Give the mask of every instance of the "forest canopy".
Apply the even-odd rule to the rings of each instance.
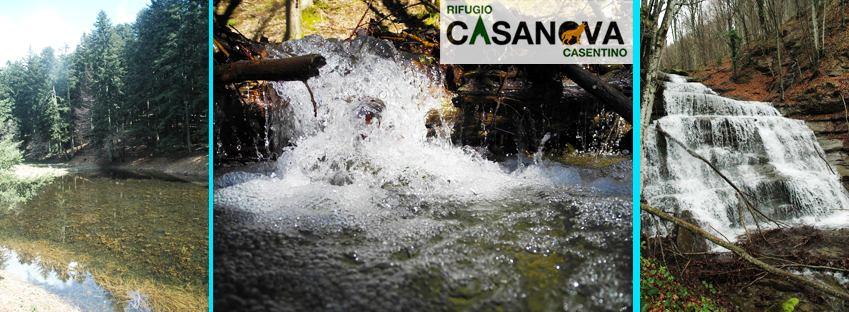
[[[30,51],[25,58],[0,65],[0,139],[6,145],[19,144],[27,159],[68,158],[86,147],[103,151],[108,160],[116,160],[126,155],[202,150],[206,149],[208,92],[207,59],[207,4],[201,1],[181,0],[153,0],[150,5],[139,12],[133,24],[113,24],[103,10],[99,13],[90,32],[84,34],[75,49],[68,47],[47,47],[40,51]]]

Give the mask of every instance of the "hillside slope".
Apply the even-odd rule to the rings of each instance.
[[[826,32],[825,49],[818,61],[810,48],[810,39],[804,30],[809,20],[802,18],[789,21],[784,26],[782,56],[784,95],[782,99],[778,75],[774,75],[776,58],[776,54],[774,41],[754,42],[746,47],[742,55],[741,70],[736,81],[732,80],[731,61],[726,59],[721,65],[707,68],[692,75],[724,96],[745,100],[770,101],[787,117],[802,120],[814,131],[820,144],[826,152],[825,156],[841,176],[845,186],[849,187],[849,110],[846,105],[849,100],[849,39],[849,20],[841,25],[841,16],[834,14],[826,24]]]

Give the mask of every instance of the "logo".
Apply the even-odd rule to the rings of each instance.
[[[632,59],[631,25],[632,1],[604,0],[564,0],[488,1],[471,4],[461,0],[441,0],[440,30],[440,56],[442,64],[630,64]]]
[[[566,45],[570,45],[579,44],[582,36],[586,28],[587,24],[585,23],[578,24],[574,22],[566,22],[560,26],[559,32],[561,41]]]

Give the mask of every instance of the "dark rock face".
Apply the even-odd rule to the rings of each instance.
[[[452,102],[461,112],[453,133],[453,140],[456,144],[485,147],[493,159],[499,160],[510,154],[536,151],[542,137],[548,132],[553,135],[546,145],[562,147],[567,145],[579,150],[611,150],[628,149],[630,142],[620,146],[620,141],[630,141],[630,137],[618,115],[604,108],[603,104],[585,90],[565,78],[560,68],[556,66],[527,65],[521,66],[490,65],[464,65],[450,67],[446,72],[446,87],[456,94]],[[600,67],[589,68],[628,97],[632,95],[630,67],[612,68]]]
[[[681,252],[688,253],[694,253],[707,252],[708,248],[707,241],[702,237],[688,230],[681,227],[676,227],[676,245]],[[692,214],[689,210],[683,210],[678,217],[692,224],[697,225],[699,224]]]

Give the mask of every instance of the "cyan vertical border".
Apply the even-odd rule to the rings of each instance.
[[[208,48],[208,311],[213,311],[213,218],[213,151],[213,116],[214,112],[213,107],[213,8],[212,1],[208,1],[208,35],[209,39]]]
[[[632,281],[633,311],[640,311],[640,196],[640,154],[641,150],[640,141],[640,100],[641,96],[640,91],[640,36],[641,30],[640,19],[640,0],[634,0],[632,17],[633,27],[633,47],[632,88],[633,114],[632,159],[632,256]]]

